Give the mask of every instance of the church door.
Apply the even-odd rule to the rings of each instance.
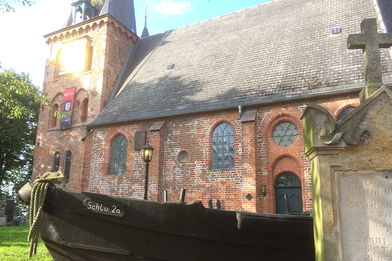
[[[302,214],[302,200],[301,183],[298,177],[291,173],[283,173],[277,178],[275,182],[276,204],[276,214]]]

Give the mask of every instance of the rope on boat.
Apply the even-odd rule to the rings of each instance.
[[[30,228],[28,236],[28,240],[30,243],[29,258],[36,254],[39,232],[40,219],[42,211],[43,206],[45,201],[47,191],[49,187],[49,180],[39,180],[34,181],[34,184],[30,201],[30,217],[29,215],[30,223]]]
[[[30,203],[30,207],[29,222],[30,227],[28,236],[28,240],[30,243],[29,258],[36,254],[37,250],[39,232],[40,228],[41,215],[45,200],[48,189],[51,183],[51,180],[56,179],[60,179],[64,177],[62,173],[60,171],[56,172],[47,172],[40,176],[40,179],[35,180],[33,186],[31,193]]]

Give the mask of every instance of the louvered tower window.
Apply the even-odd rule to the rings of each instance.
[[[234,167],[234,136],[232,127],[226,123],[222,123],[216,127],[213,133],[212,138],[212,169],[229,169]]]
[[[55,128],[57,125],[57,116],[58,106],[59,105],[55,104],[52,109],[49,113],[50,113],[49,117],[50,121],[49,124],[49,128]]]
[[[85,98],[82,103],[82,107],[81,122],[86,122],[88,117],[88,105],[89,101],[88,98]]]
[[[111,145],[110,155],[110,159],[109,174],[112,175],[118,175],[125,174],[126,169],[127,139],[122,135],[118,135],[113,141]]]

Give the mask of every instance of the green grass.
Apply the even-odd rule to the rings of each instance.
[[[37,249],[37,254],[30,259],[28,258],[29,248],[29,243],[27,239],[29,228],[28,226],[0,226],[0,259],[3,261],[8,261],[31,260],[40,260],[49,261],[53,260],[50,255],[47,249],[41,239],[39,237],[39,243]]]

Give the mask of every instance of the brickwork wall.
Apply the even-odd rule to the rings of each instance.
[[[235,168],[227,170],[211,170],[211,135],[215,127],[223,122],[229,123],[233,128],[235,137],[234,149],[237,152],[240,145],[239,136],[240,129],[238,112],[232,111],[188,117],[181,117],[177,119],[167,119],[165,124],[160,131],[147,131],[153,122],[148,121],[105,128],[95,129],[93,136],[91,167],[88,191],[107,194],[114,196],[123,196],[139,198],[143,198],[145,166],[142,159],[140,150],[133,150],[134,136],[136,131],[146,131],[151,144],[154,148],[154,156],[150,166],[149,199],[162,200],[163,190],[168,190],[169,200],[178,200],[182,187],[187,189],[186,201],[201,199],[206,206],[209,199],[220,200],[225,209],[240,209],[239,203],[241,183],[238,152],[235,156]],[[108,175],[108,170],[110,155],[110,146],[112,138],[120,133],[127,137],[128,143],[127,173],[123,175]],[[179,162],[178,155],[180,151],[186,151],[188,155],[188,161],[183,163]]]
[[[288,172],[292,173],[298,176],[302,184],[303,211],[308,211],[312,209],[312,193],[310,169],[310,164],[303,152],[303,135],[302,122],[300,119],[302,112],[308,104],[318,104],[327,108],[336,120],[341,111],[350,106],[358,106],[359,102],[355,95],[346,97],[336,97],[297,102],[291,102],[263,107],[258,108],[257,153],[258,160],[257,173],[257,210],[261,212],[275,213],[276,209],[275,200],[275,191],[274,186],[276,178],[281,174]],[[281,147],[274,142],[272,138],[272,132],[275,126],[284,121],[289,121],[295,124],[299,131],[299,137],[293,144],[287,147]],[[261,195],[261,186],[266,185],[266,195]]]
[[[128,29],[123,26],[114,19],[109,16],[107,25],[106,48],[104,58],[105,56],[105,64],[103,76],[102,90],[101,97],[101,104],[100,102],[101,110],[106,105],[113,91],[120,73],[121,73],[123,67],[129,51],[132,44],[136,41],[136,37],[132,34],[129,33]]]
[[[146,122],[135,125],[126,124],[112,127],[95,129],[91,135],[92,137],[92,156],[90,164],[90,176],[88,182],[88,190],[89,192],[106,194],[114,196],[122,196],[138,198],[143,198],[144,188],[144,177],[145,171],[144,164],[140,150],[134,150],[134,140],[135,132],[147,131],[151,124],[150,122]],[[109,173],[111,141],[119,135],[124,135],[128,141],[127,148],[126,171],[124,175],[109,175]],[[152,176],[156,175],[152,170],[151,175]],[[150,187],[154,190],[154,184]],[[153,159],[152,164],[157,159]]]
[[[173,117],[159,120],[166,120],[160,131],[148,131],[154,121],[142,121],[119,125],[97,128],[91,135],[92,157],[88,182],[88,190],[92,192],[125,197],[143,198],[145,166],[141,156],[140,150],[133,150],[135,132],[146,131],[151,145],[155,148],[153,159],[150,165],[149,186],[149,199],[156,200],[161,200],[164,189],[168,191],[169,200],[178,200],[182,188],[187,188],[186,201],[201,200],[206,207],[209,199],[220,200],[223,209],[238,210],[255,211],[271,213],[275,213],[275,195],[274,182],[279,175],[285,172],[290,172],[298,176],[302,184],[303,211],[312,210],[312,204],[310,166],[303,152],[302,125],[300,118],[302,112],[308,103],[314,103],[319,104],[327,108],[335,118],[348,106],[358,105],[358,99],[353,95],[346,97],[338,97],[263,106],[249,109],[257,109],[257,117],[255,121],[245,122],[241,124],[240,117],[237,110],[231,110]],[[211,170],[211,136],[215,127],[224,121],[232,126],[234,134],[235,165],[233,169],[223,170]],[[108,175],[111,141],[120,133],[128,139],[127,167],[124,175]],[[299,136],[293,145],[286,147],[277,146],[272,139],[272,130],[281,121],[291,121],[296,125],[299,131]],[[184,151],[188,153],[188,159],[185,163],[180,160],[179,154]],[[261,190],[262,185],[266,185],[266,196],[262,195]],[[243,137],[241,142],[241,131]]]
[[[241,187],[241,174],[239,153],[240,149],[240,125],[238,112],[235,110],[224,112],[210,113],[203,115],[197,115],[189,117],[183,117],[171,120],[166,122],[164,138],[164,161],[162,173],[163,177],[163,189],[168,190],[169,200],[178,200],[182,188],[187,188],[187,200],[201,200],[206,207],[209,199],[220,200],[224,209],[240,209]],[[211,170],[211,136],[216,126],[224,122],[230,124],[234,132],[234,168],[225,170]],[[189,156],[188,162],[182,163],[178,160],[178,155],[180,151],[187,151]]]
[[[82,175],[84,168],[87,172],[88,167],[84,161],[84,156],[89,154],[85,150],[82,139],[87,134],[86,126],[98,115],[109,95],[115,87],[115,80],[121,71],[121,67],[125,61],[131,45],[137,37],[109,16],[87,23],[83,23],[79,26],[62,31],[50,36],[46,39],[50,49],[45,71],[44,89],[50,100],[60,108],[65,88],[76,87],[72,120],[72,127],[67,130],[60,130],[60,117],[57,117],[57,126],[51,126],[50,122],[53,117],[53,111],[48,105],[43,105],[40,112],[37,134],[37,142],[34,157],[34,163],[33,178],[53,168],[53,156],[56,151],[60,152],[60,171],[64,170],[65,151],[70,150],[72,154],[69,183],[65,186],[72,190],[80,191],[82,187]],[[56,59],[63,43],[81,38],[90,40],[92,48],[91,69],[87,71],[78,73],[71,73],[60,75],[56,66]],[[88,101],[87,118],[83,120],[83,101]],[[114,67],[115,72],[107,67]]]

